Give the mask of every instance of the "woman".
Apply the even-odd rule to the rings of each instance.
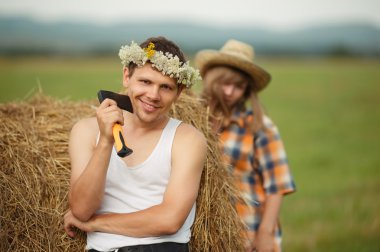
[[[267,86],[270,80],[270,75],[254,63],[254,54],[253,47],[240,41],[230,40],[218,51],[212,50],[205,50],[198,52],[195,58],[195,63],[200,70],[203,78],[203,86],[202,97],[207,104],[211,114],[210,119],[213,129],[219,133],[225,160],[229,166],[245,202],[236,202],[236,207],[239,215],[247,226],[247,251],[281,251],[281,232],[278,219],[283,196],[284,195],[295,191],[295,185],[289,169],[285,152],[278,130],[271,120],[264,112],[259,102],[257,93]]]

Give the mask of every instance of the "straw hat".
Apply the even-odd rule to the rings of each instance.
[[[271,78],[270,74],[263,69],[258,66],[254,64],[254,48],[248,44],[235,40],[228,40],[224,45],[219,51],[213,50],[203,50],[197,53],[194,60],[197,67],[200,71],[203,77],[208,69],[214,66],[221,65],[225,65],[233,67],[241,70],[247,73],[253,78],[254,82],[254,89],[256,92],[261,90],[268,85]]]

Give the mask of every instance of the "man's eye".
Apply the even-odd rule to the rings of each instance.
[[[166,90],[172,90],[173,88],[171,86],[167,85],[162,85],[162,88]]]

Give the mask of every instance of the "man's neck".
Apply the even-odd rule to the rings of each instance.
[[[161,129],[165,128],[166,125],[169,120],[169,116],[165,115],[163,115],[159,118],[153,122],[145,122],[141,120],[135,115],[130,115],[132,114],[125,116],[125,123],[129,124],[131,128],[136,131],[143,132],[147,132]]]

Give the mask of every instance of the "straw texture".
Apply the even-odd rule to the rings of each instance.
[[[68,143],[69,133],[73,124],[81,118],[95,115],[93,105],[97,105],[96,101],[75,102],[54,99],[39,93],[28,101],[0,104],[0,251],[84,251],[85,241],[85,233],[74,239],[68,238],[63,229],[63,217],[68,205],[67,201],[70,171],[70,166],[68,152]],[[221,160],[216,137],[208,128],[207,117],[207,111],[191,93],[182,94],[170,112],[172,116],[192,124],[203,132],[207,138],[208,144],[207,161],[202,175],[201,186],[197,202],[197,213],[194,225],[190,245],[192,251],[243,251],[243,244],[240,236],[243,226],[239,219],[231,202],[239,197],[238,193]]]

